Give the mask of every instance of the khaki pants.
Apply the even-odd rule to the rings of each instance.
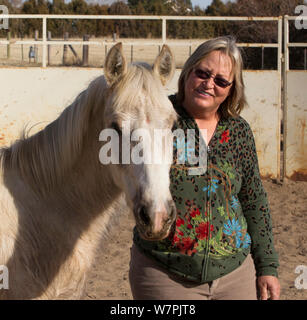
[[[139,251],[134,244],[131,249],[131,256],[129,278],[132,294],[135,300],[257,300],[255,268],[251,255],[247,257],[242,265],[230,273],[216,280],[203,284],[199,285],[187,280],[183,280],[177,276],[170,273],[162,268],[153,260],[147,257]]]

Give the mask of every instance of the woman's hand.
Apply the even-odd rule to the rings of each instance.
[[[279,300],[280,294],[280,284],[278,278],[274,276],[259,276],[257,279],[257,287],[260,300],[269,300],[267,299],[274,300]]]

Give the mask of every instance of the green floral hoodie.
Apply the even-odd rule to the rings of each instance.
[[[179,117],[173,129],[195,129],[195,144],[189,145],[189,140],[185,139],[184,147],[174,139],[174,161],[170,171],[171,184],[170,190],[177,209],[177,217],[175,226],[169,237],[161,241],[148,241],[141,239],[135,227],[134,242],[143,253],[152,258],[169,271],[187,279],[200,283],[211,281],[229,273],[241,265],[251,251],[255,264],[257,276],[264,275],[272,275],[277,276],[278,257],[273,244],[272,228],[267,197],[262,185],[253,135],[248,123],[241,117],[234,117],[227,119],[220,119],[215,132],[207,148],[207,171],[199,175],[192,175],[187,171],[196,164],[189,164],[189,153],[199,155],[199,129],[194,119],[189,116],[182,106],[176,104],[176,96],[170,96]]]

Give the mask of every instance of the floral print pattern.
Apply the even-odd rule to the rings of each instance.
[[[273,245],[272,226],[269,211],[267,197],[261,182],[253,136],[250,128],[246,121],[240,117],[225,119],[221,119],[209,144],[210,148],[207,158],[207,171],[201,175],[188,175],[188,169],[192,166],[188,163],[173,163],[170,173],[171,184],[170,190],[177,209],[177,217],[174,228],[168,237],[161,241],[147,241],[140,238],[135,230],[134,242],[146,255],[150,256],[170,271],[185,278],[201,283],[215,279],[230,272],[240,265],[251,251],[253,256],[257,275],[277,275],[278,257]],[[191,129],[199,130],[196,123],[173,98],[174,105],[179,117],[174,129],[179,128],[184,130]],[[185,153],[180,152],[186,161],[190,152],[197,155],[199,151],[199,145],[196,138],[195,147],[185,146]],[[174,142],[174,155],[176,155],[179,144]]]

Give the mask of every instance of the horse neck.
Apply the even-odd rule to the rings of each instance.
[[[88,136],[86,138],[82,152],[78,158],[66,179],[65,183],[62,188],[61,193],[66,197],[65,201],[72,207],[78,206],[75,209],[87,212],[99,212],[108,208],[121,193],[121,191],[114,183],[111,173],[110,166],[101,164],[99,160],[99,130],[95,130]]]
[[[24,185],[28,185],[39,198],[50,198],[53,194],[70,199],[74,199],[83,194],[88,195],[87,199],[97,200],[105,197],[102,193],[102,186],[109,184],[111,192],[119,192],[113,186],[109,171],[99,163],[98,139],[104,112],[104,97],[106,88],[103,78],[99,77],[90,84],[89,88],[82,92],[69,107],[64,110],[60,117],[50,124],[43,130],[28,138],[24,138],[16,143],[10,148],[4,151],[4,170],[13,172],[22,180]],[[61,189],[61,195],[57,191]]]

